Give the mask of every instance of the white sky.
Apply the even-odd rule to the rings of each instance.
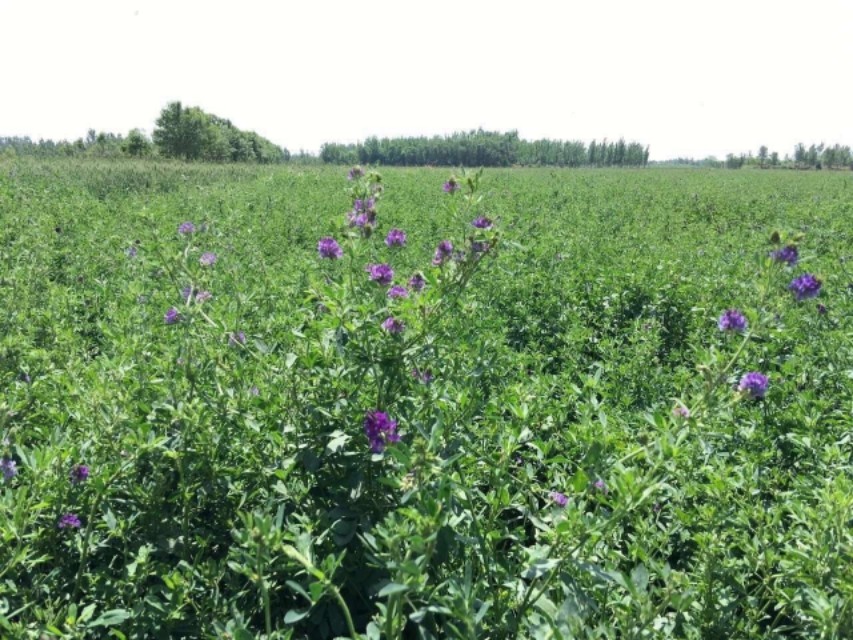
[[[318,150],[324,141],[354,142],[369,136],[430,135],[480,127],[493,130],[517,129],[523,138],[581,139],[624,138],[650,144],[652,159],[757,150],[762,143],[785,156],[797,141],[853,144],[853,0],[527,0],[520,2],[457,0],[347,0],[197,2],[186,0],[0,0],[0,134],[72,139],[85,136],[87,128],[124,133],[137,126],[150,132],[162,107],[171,99],[203,108],[290,149]]]

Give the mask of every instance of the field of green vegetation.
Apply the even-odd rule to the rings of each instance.
[[[348,167],[196,165],[125,161],[0,161],[0,635],[4,638],[852,638],[853,623],[853,174],[821,172],[491,169],[479,174],[433,169],[382,169],[347,178]]]

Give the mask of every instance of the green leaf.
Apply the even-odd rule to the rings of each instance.
[[[132,613],[123,609],[115,609],[106,611],[94,621],[88,625],[88,628],[93,628],[101,626],[105,626],[105,627],[118,625],[132,617]]]
[[[302,620],[310,614],[310,608],[302,610],[288,610],[284,617],[285,624],[291,625],[296,623]]]
[[[87,622],[93,615],[96,609],[96,605],[94,603],[85,607],[81,613],[78,622],[83,623]]]
[[[556,559],[537,559],[521,574],[523,579],[532,580],[540,577],[549,573],[559,565],[560,561]]]
[[[301,595],[307,600],[311,603],[311,598],[309,595],[301,585],[288,579],[285,583],[290,589],[297,593]]]
[[[631,580],[636,587],[638,591],[644,592],[648,586],[649,578],[649,574],[647,569],[644,564],[638,564],[631,573]]]
[[[407,586],[407,585],[391,582],[387,584],[378,592],[377,597],[381,598],[391,596],[409,591],[410,587]]]

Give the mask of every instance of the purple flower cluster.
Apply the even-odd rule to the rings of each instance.
[[[81,523],[80,519],[76,514],[72,513],[67,513],[60,517],[58,524],[58,528],[63,529],[77,529],[81,527]]]
[[[400,334],[405,330],[405,326],[403,322],[393,317],[389,316],[382,324],[382,328],[392,334]]]
[[[327,259],[340,259],[343,255],[343,251],[335,239],[331,237],[323,237],[318,243],[318,251],[320,258]]]
[[[88,465],[77,464],[72,467],[69,478],[72,484],[78,484],[84,482],[88,479],[90,472]]]
[[[813,275],[807,273],[795,278],[790,284],[788,289],[794,293],[797,301],[813,298],[819,294],[822,284],[820,280]]]
[[[412,376],[418,381],[423,384],[430,384],[434,379],[434,375],[431,369],[426,369],[422,370],[416,368],[412,370]]]
[[[125,251],[126,255],[130,258],[132,259],[137,257],[138,253],[137,247],[135,246],[129,246]]]
[[[204,252],[200,258],[199,261],[202,266],[211,266],[215,264],[217,260],[216,254],[212,252]]]
[[[458,182],[455,177],[451,177],[443,184],[443,189],[445,193],[452,194],[456,192],[461,188]]]
[[[246,334],[242,331],[237,331],[229,334],[229,338],[228,340],[229,346],[246,345]]]
[[[409,297],[409,293],[405,286],[398,285],[393,285],[388,291],[387,296],[392,299],[407,298]]]
[[[171,306],[164,315],[164,322],[169,325],[177,323],[181,320],[181,316],[177,309]]]
[[[411,277],[408,283],[409,286],[413,291],[418,292],[422,291],[426,284],[426,281],[423,275],[419,273],[417,273]]]
[[[731,332],[735,332],[739,333],[744,331],[748,325],[746,318],[738,309],[728,309],[721,315],[718,321],[718,326],[721,331]]]
[[[769,382],[767,377],[759,372],[749,372],[742,377],[738,386],[738,391],[749,397],[756,399],[761,399],[765,397]]]
[[[561,507],[565,507],[568,503],[568,497],[564,494],[560,492],[555,491],[550,493],[550,498],[557,506]]]
[[[789,245],[770,253],[770,257],[777,262],[783,262],[793,267],[798,261],[798,248],[794,245]]]
[[[353,209],[348,215],[348,220],[351,226],[363,228],[374,223],[376,217],[375,198],[367,198],[366,200],[360,199],[355,199]]]
[[[17,465],[15,460],[7,458],[2,458],[0,461],[0,472],[2,472],[5,481],[9,481],[17,475]]]
[[[385,244],[389,247],[402,247],[406,245],[407,236],[404,230],[394,228],[389,231],[385,240]]]
[[[372,410],[366,413],[364,424],[364,429],[369,441],[372,452],[377,453],[383,452],[388,443],[392,443],[399,442],[400,437],[397,433],[397,422],[390,419],[386,413],[380,411]]]
[[[212,299],[212,294],[208,291],[203,290],[198,292],[195,297],[196,303],[202,303],[208,301]]]
[[[183,235],[193,234],[196,230],[195,226],[192,222],[188,221],[180,224],[178,228],[178,232]]]
[[[453,253],[453,244],[448,240],[442,240],[437,247],[432,262],[436,266],[442,265]]]
[[[472,222],[472,226],[479,229],[490,229],[493,225],[493,221],[487,217],[483,216],[479,216]]]
[[[366,267],[366,270],[369,274],[369,279],[381,285],[386,286],[390,285],[393,279],[394,273],[391,267],[387,264],[371,264]]]
[[[361,179],[364,175],[364,171],[361,166],[355,165],[357,166],[352,167],[348,173],[347,178],[349,181]]]
[[[606,483],[603,479],[599,478],[593,484],[593,488],[598,491],[602,493],[608,493],[608,488]]]

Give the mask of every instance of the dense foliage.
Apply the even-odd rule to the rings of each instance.
[[[228,120],[206,113],[197,107],[183,107],[180,102],[172,102],[165,106],[157,120],[152,136],[154,143],[164,157],[179,158],[186,160],[202,160],[212,162],[254,162],[265,164],[284,162],[290,158],[288,152],[255,133],[242,131],[236,127]]]
[[[379,164],[389,166],[468,166],[507,167],[512,165],[573,167],[590,166],[604,167],[615,166],[643,166],[648,163],[649,149],[635,142],[627,143],[621,139],[616,142],[591,142],[588,147],[582,141],[522,140],[515,131],[504,133],[479,130],[455,133],[449,136],[384,138],[370,137],[362,143],[349,145],[329,143],[323,145],[319,156],[324,162],[332,164]]]
[[[152,157],[173,158],[189,161],[251,163],[270,164],[290,161],[290,153],[254,132],[240,130],[228,120],[205,112],[197,107],[183,107],[179,101],[165,106],[157,120],[151,140],[141,129],[132,129],[126,136],[89,129],[85,139],[81,138],[74,141],[33,140],[27,137],[0,137],[0,157],[14,158],[20,156],[115,159]]]
[[[451,176],[439,169],[352,170],[348,181],[339,169],[123,162],[0,161],[0,306],[3,310],[0,345],[0,636],[14,638],[405,638],[849,638],[853,633],[853,430],[853,275],[850,271],[853,183],[847,173],[501,170]]]

